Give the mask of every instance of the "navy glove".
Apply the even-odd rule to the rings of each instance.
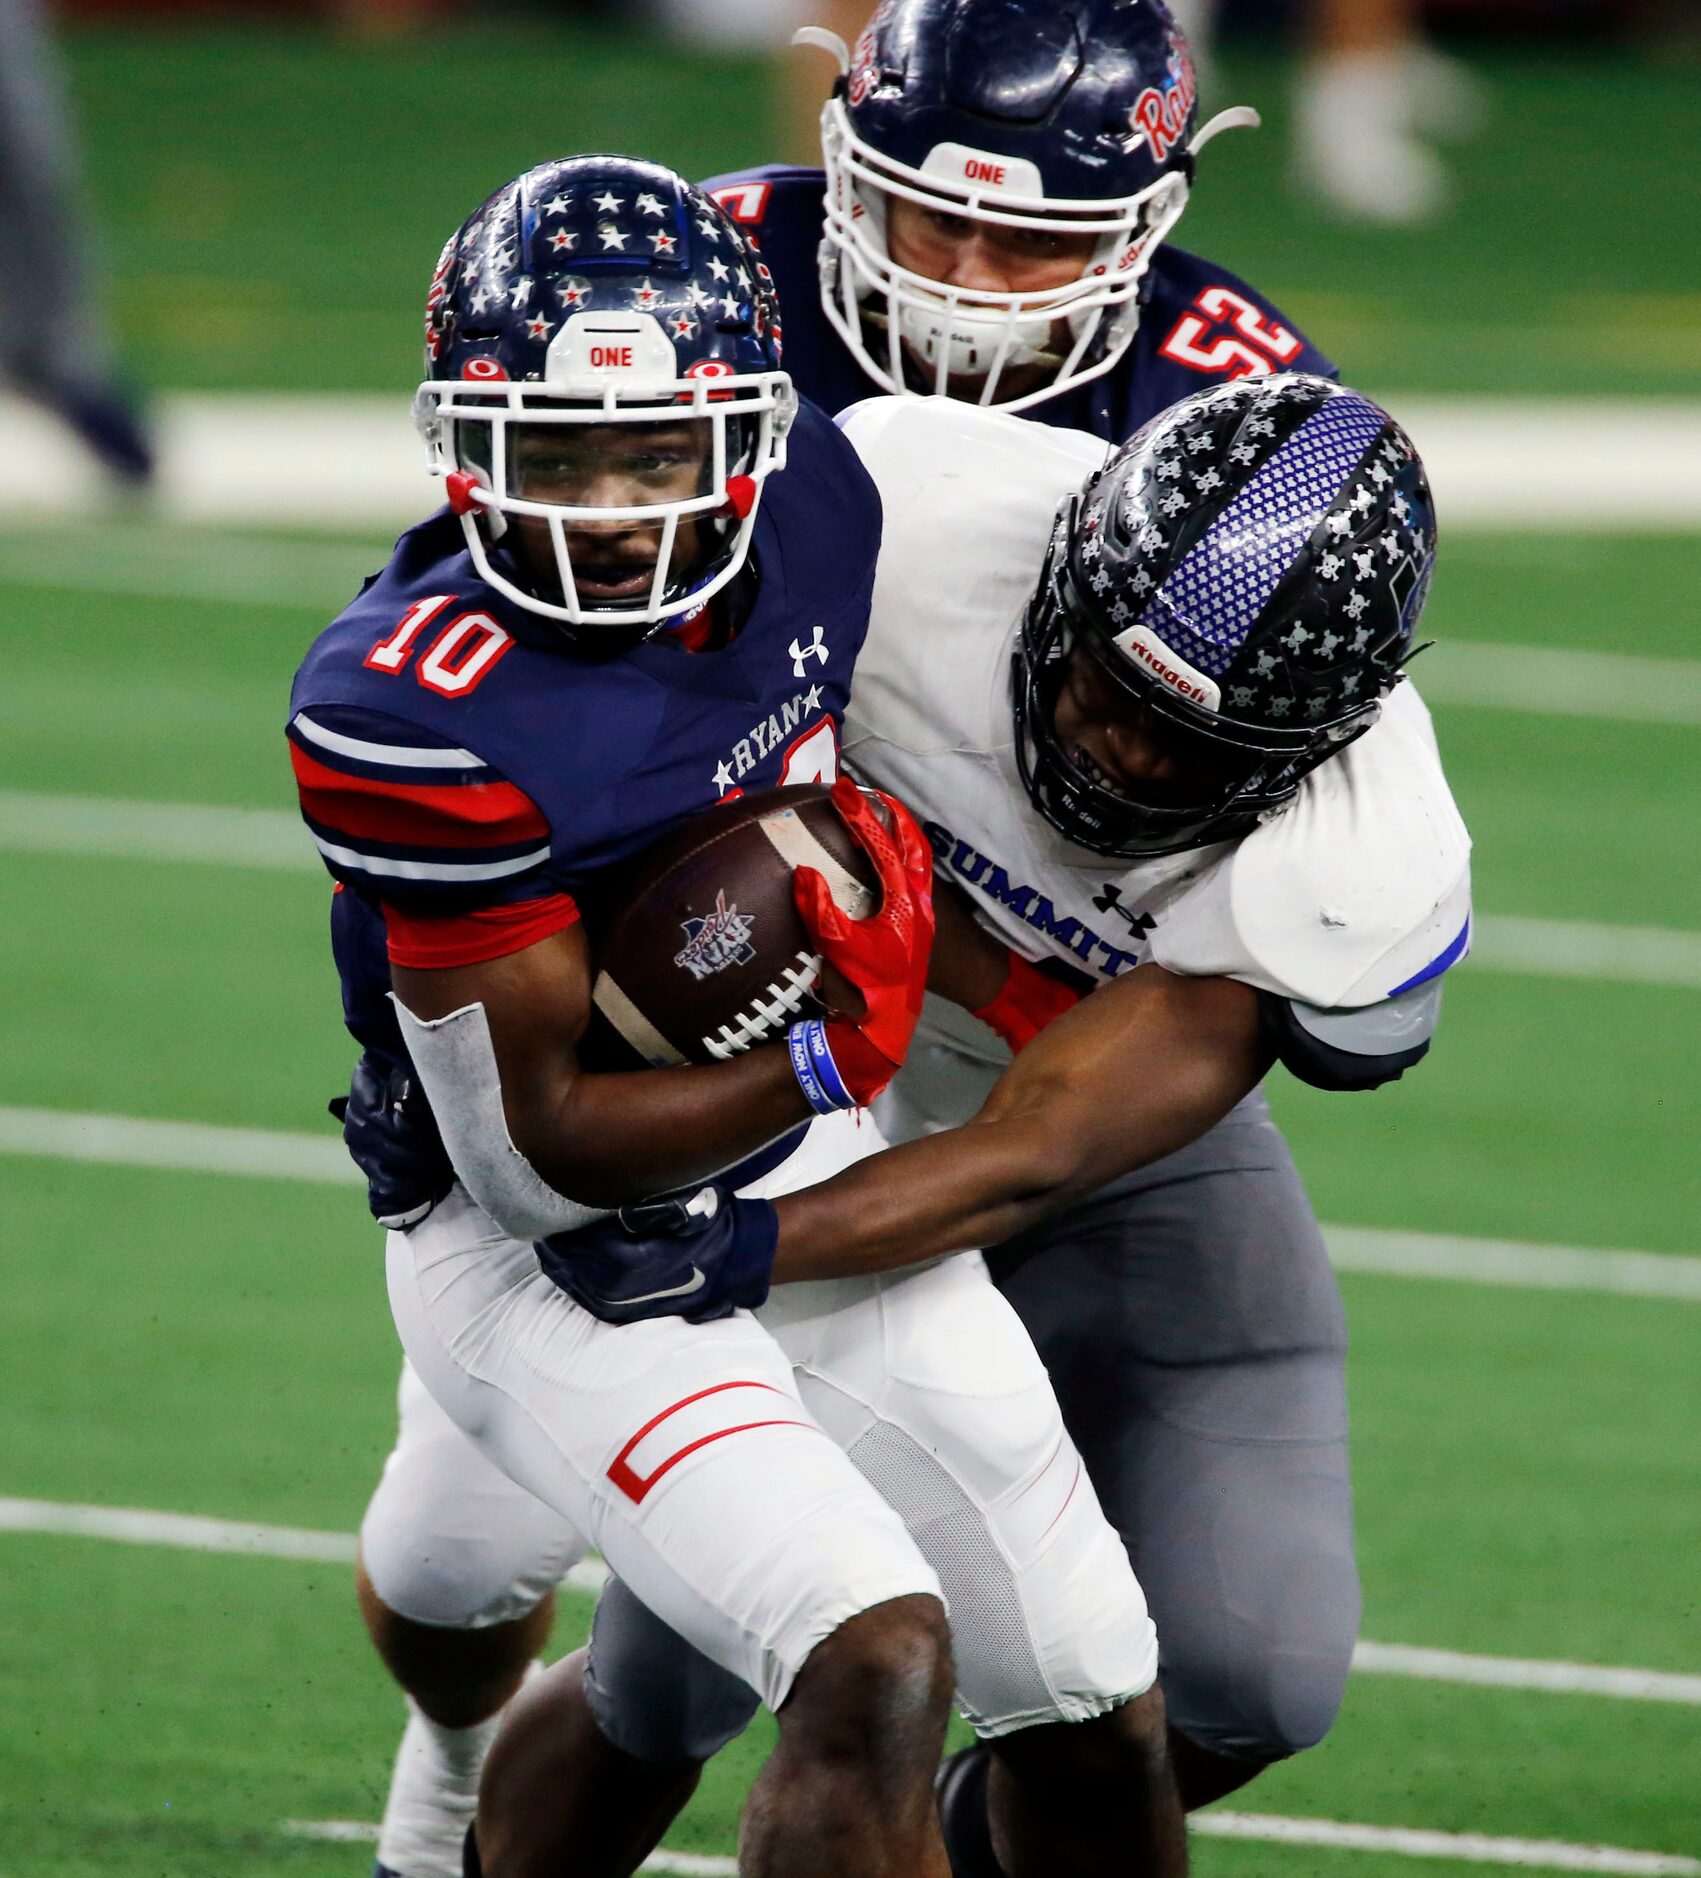
[[[369,1208],[380,1224],[395,1230],[418,1224],[451,1189],[455,1176],[425,1094],[408,1072],[367,1051],[356,1064],[348,1097],[337,1097],[328,1104],[329,1112],[342,1123],[343,1137],[353,1160],[367,1179]]]
[[[539,1265],[552,1282],[605,1323],[626,1324],[669,1315],[699,1324],[728,1316],[737,1308],[756,1308],[766,1301],[777,1244],[778,1216],[771,1202],[736,1198],[709,1184],[696,1191],[628,1205],[600,1222],[536,1242]]]

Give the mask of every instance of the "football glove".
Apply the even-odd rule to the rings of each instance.
[[[801,918],[821,956],[863,997],[862,1016],[806,1020],[788,1032],[794,1070],[809,1102],[820,1113],[868,1104],[884,1089],[905,1059],[921,1008],[934,930],[932,853],[929,844],[907,809],[892,797],[880,794],[893,819],[888,831],[870,800],[849,778],[841,777],[832,790],[833,805],[850,832],[874,863],[882,894],[878,912],[862,920],[848,919],[834,901],[824,877],[812,868],[796,869],[793,891]]]
[[[403,1231],[424,1219],[451,1188],[456,1178],[427,1099],[409,1071],[367,1051],[357,1061],[348,1096],[333,1098],[327,1109],[342,1125],[343,1137],[353,1160],[367,1180],[369,1208],[380,1225]]]
[[[621,1325],[676,1315],[696,1324],[723,1318],[739,1308],[755,1309],[767,1299],[778,1236],[778,1215],[771,1202],[736,1198],[712,1183],[692,1192],[632,1204],[594,1224],[535,1242],[539,1265],[554,1284],[602,1321]]]

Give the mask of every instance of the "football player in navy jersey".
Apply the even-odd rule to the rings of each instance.
[[[779,1718],[780,1745],[751,1798],[743,1842],[750,1870],[945,1874],[930,1788],[951,1688],[985,1734],[1027,1729],[1063,1740],[1000,1803],[1032,1843],[1067,1832],[1079,1781],[1110,1795],[1094,1814],[1101,1857],[1135,1852],[1161,1878],[1187,1868],[1149,1617],[1129,1560],[1089,1484],[1031,1340],[978,1265],[958,1260],[892,1286],[878,1277],[766,1303],[765,1257],[703,1304],[636,1276],[600,1293],[551,1242],[610,1206],[717,1174],[745,1197],[770,1197],[818,1181],[885,1145],[866,1110],[902,1063],[919,1015],[932,934],[932,855],[920,828],[890,797],[891,829],[847,780],[832,800],[880,876],[878,911],[848,920],[802,875],[798,900],[818,948],[854,991],[858,1015],[799,1018],[732,1060],[706,1067],[591,1073],[579,1061],[593,978],[579,907],[601,872],[730,792],[833,777],[852,665],[866,632],[881,512],[874,486],[841,431],[794,395],[779,360],[773,300],[740,233],[714,202],[656,165],[592,156],[539,166],[491,197],[445,246],[430,288],[417,419],[449,496],[313,646],[296,677],[288,732],[303,816],[337,884],[332,926],[348,1023],[368,1052],[349,1133],[428,1101],[448,1164],[407,1206],[386,1206],[390,1300],[406,1354],[398,1442],[362,1527],[361,1597],[371,1634],[413,1707],[380,1836],[379,1874],[433,1878],[455,1873],[491,1718],[519,1685],[549,1621],[548,1593],[590,1543],[632,1593]],[[611,1858],[637,1864],[648,1822],[633,1816]]]
[[[824,170],[769,166],[717,177],[705,185],[750,235],[777,286],[786,327],[787,365],[804,394],[833,411],[879,391],[950,395],[1121,442],[1160,410],[1212,382],[1288,369],[1334,376],[1335,367],[1245,281],[1167,240],[1189,200],[1197,155],[1220,130],[1258,122],[1248,109],[1225,110],[1200,129],[1187,43],[1158,0],[886,0],[850,52],[830,33],[799,34],[837,55],[842,73],[822,116]]]

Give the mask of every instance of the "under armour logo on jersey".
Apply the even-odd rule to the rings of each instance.
[[[1118,885],[1106,882],[1100,894],[1093,897],[1092,905],[1102,913],[1113,913],[1127,924],[1132,935],[1136,937],[1144,937],[1155,929],[1156,922],[1153,917],[1143,914],[1137,915],[1121,904],[1121,890]]]
[[[805,675],[805,661],[810,658],[818,658],[823,665],[828,661],[829,654],[824,642],[824,628],[817,624],[812,630],[812,641],[804,646],[795,638],[789,648],[793,661],[794,675],[800,678]]]

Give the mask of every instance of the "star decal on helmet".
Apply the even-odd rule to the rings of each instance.
[[[629,238],[626,232],[609,223],[599,225],[597,232],[604,251],[624,251]]]
[[[636,199],[635,208],[646,214],[657,216],[664,216],[666,212],[665,207],[658,197],[649,192],[642,192]]]
[[[618,211],[623,205],[622,199],[616,196],[610,191],[605,190],[597,195],[593,200],[593,206],[600,212],[613,213]]]
[[[576,247],[579,237],[575,231],[559,229],[551,234],[549,238],[552,249],[558,252]]]
[[[540,213],[544,215],[564,215],[568,210],[571,200],[570,194],[564,193],[558,193],[542,206]]]

